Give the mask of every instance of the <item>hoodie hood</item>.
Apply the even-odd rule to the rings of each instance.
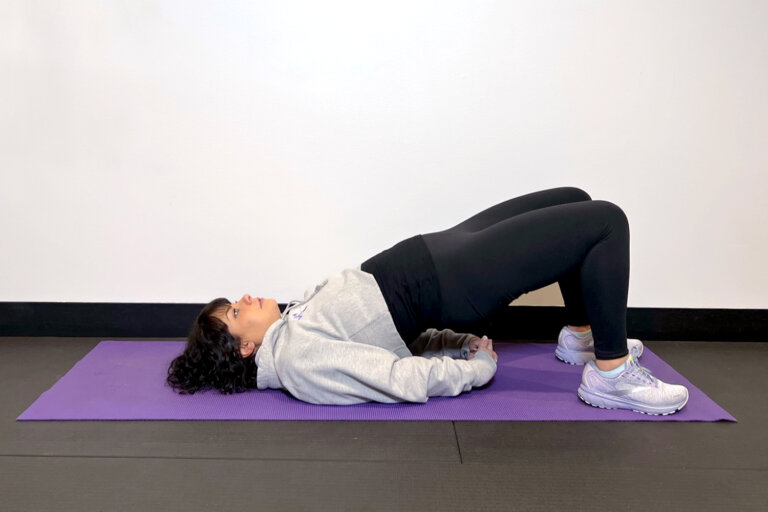
[[[286,306],[281,314],[280,319],[273,323],[266,331],[261,345],[253,357],[258,368],[257,375],[257,388],[262,389],[270,387],[282,387],[275,371],[274,356],[273,352],[275,344],[287,322],[287,317],[291,310],[307,302],[323,288],[330,278],[326,278],[323,282],[312,288],[307,289],[304,294],[304,300],[291,300]]]

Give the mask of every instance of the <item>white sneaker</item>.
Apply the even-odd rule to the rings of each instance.
[[[586,364],[582,374],[582,382],[578,389],[578,395],[581,400],[592,406],[608,409],[628,409],[645,414],[656,415],[667,415],[678,411],[685,406],[689,398],[689,391],[685,386],[666,383],[653,376],[650,370],[639,365],[632,354],[626,361],[626,369],[615,377],[611,378],[600,374],[593,361]]]
[[[558,344],[555,353],[557,358],[567,363],[574,365],[582,365],[592,360],[595,360],[594,347],[594,341],[591,332],[585,339],[581,339],[574,335],[567,327],[563,327],[558,337]],[[627,342],[628,349],[630,354],[634,355],[636,359],[642,355],[644,348],[643,343],[637,339],[628,339]]]

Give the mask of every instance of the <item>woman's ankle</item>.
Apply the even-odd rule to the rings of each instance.
[[[595,360],[595,364],[599,370],[603,371],[607,371],[612,370],[623,364],[628,358],[629,354],[623,357],[614,359],[603,359],[605,360],[597,359]]]

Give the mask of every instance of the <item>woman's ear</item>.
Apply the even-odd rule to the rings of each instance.
[[[242,344],[240,348],[241,352],[242,357],[250,357],[254,352],[255,348],[255,344],[252,342],[247,342]]]

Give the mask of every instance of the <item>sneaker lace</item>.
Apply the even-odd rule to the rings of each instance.
[[[635,370],[633,373],[650,384],[655,385],[657,379],[653,375],[651,370],[645,367],[640,365],[635,361]]]

